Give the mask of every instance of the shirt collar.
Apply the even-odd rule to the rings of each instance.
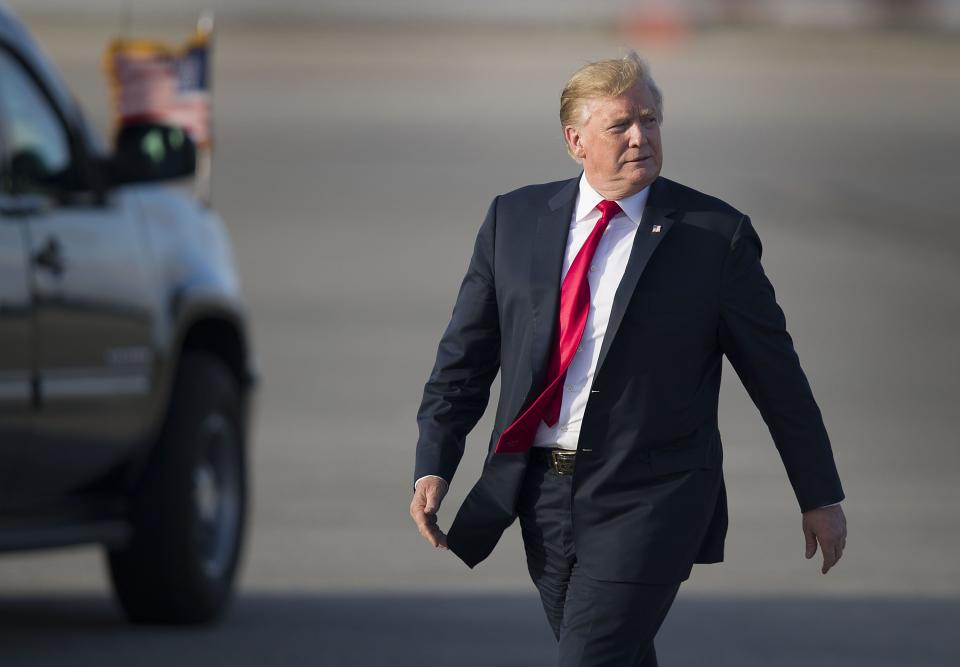
[[[598,203],[604,199],[587,181],[585,173],[580,176],[578,196],[575,211],[575,221],[579,222],[586,218],[596,207]],[[649,185],[644,189],[617,202],[630,221],[639,226],[649,192]]]

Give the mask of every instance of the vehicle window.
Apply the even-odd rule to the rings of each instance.
[[[71,172],[71,156],[68,136],[62,123],[47,99],[20,63],[10,53],[0,49],[0,126],[4,134],[3,140],[6,150],[7,173],[12,191],[20,193],[46,193],[53,194],[68,189]]]

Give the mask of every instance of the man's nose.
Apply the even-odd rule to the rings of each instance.
[[[635,123],[630,126],[628,133],[628,142],[630,147],[638,147],[642,145],[644,138],[644,134],[639,124]]]

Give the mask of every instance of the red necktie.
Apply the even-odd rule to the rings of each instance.
[[[601,213],[601,217],[572,262],[562,283],[560,297],[558,334],[551,354],[547,376],[547,386],[529,407],[511,424],[502,432],[495,449],[495,453],[514,453],[527,451],[531,446],[541,419],[550,427],[558,421],[562,400],[562,391],[567,369],[580,343],[589,313],[590,293],[587,274],[600,240],[610,220],[622,210],[615,201],[602,200],[597,206]]]

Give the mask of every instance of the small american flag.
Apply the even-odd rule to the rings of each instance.
[[[115,39],[109,46],[106,54],[105,65],[112,89],[116,127],[121,127],[145,122],[167,124],[184,129],[199,148],[209,147],[211,141],[210,44],[209,33],[197,32],[182,48],[174,49],[162,43],[146,40]]]

